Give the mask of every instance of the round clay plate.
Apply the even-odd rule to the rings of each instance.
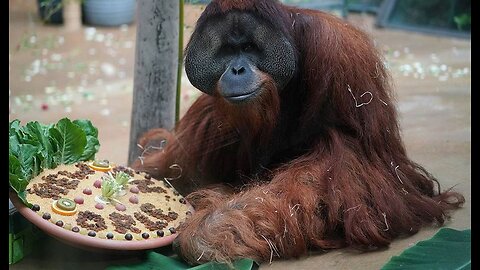
[[[43,219],[40,214],[32,210],[22,203],[15,192],[10,191],[10,198],[16,209],[28,220],[40,229],[55,238],[67,244],[77,247],[92,250],[92,249],[105,250],[121,250],[125,251],[132,250],[144,250],[156,248],[169,245],[172,243],[177,235],[176,233],[159,237],[152,237],[148,239],[134,240],[129,241],[125,240],[118,240],[94,237],[74,232],[58,226],[48,220]],[[193,208],[186,202],[189,211],[193,212]]]

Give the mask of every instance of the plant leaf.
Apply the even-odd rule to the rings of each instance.
[[[98,135],[98,129],[92,125],[91,121],[84,119],[76,119],[78,120],[74,120],[73,123],[83,129],[86,135],[89,136],[97,137]]]
[[[23,190],[25,190],[26,186],[28,185],[28,181],[27,181],[24,179],[20,178],[16,175],[11,173],[9,173],[9,178],[10,186],[18,193]]]
[[[22,191],[21,191],[17,193],[18,197],[28,208],[32,208],[33,205],[27,201],[26,196],[26,191],[24,190]]]
[[[26,123],[25,129],[31,137],[33,141],[36,141],[39,148],[39,152],[36,157],[39,162],[39,171],[41,171],[40,167],[41,168],[51,168],[55,166],[53,160],[54,146],[52,145],[53,141],[50,140],[49,131],[51,126],[42,125],[36,121]]]
[[[55,162],[58,164],[70,164],[79,161],[85,147],[86,143],[86,136],[84,131],[78,126],[74,124],[67,118],[63,118],[51,129],[49,131],[50,136],[54,139],[57,145],[57,149],[58,151],[55,156]]]
[[[81,157],[80,156],[80,160],[93,160],[100,147],[100,144],[97,138],[98,136],[98,128],[94,127],[90,120],[80,119],[78,120],[74,120],[73,123],[83,129],[86,135],[86,145],[83,153]]]
[[[9,132],[15,131],[19,129],[20,127],[20,120],[16,119],[12,120],[9,124]]]
[[[14,119],[16,120],[11,121],[9,125],[9,150],[10,154],[12,151],[18,151],[18,145],[20,144],[19,139],[17,135],[17,132],[20,128],[20,122],[18,119]]]
[[[95,157],[95,155],[98,151],[100,146],[99,142],[97,138],[92,136],[87,136],[87,142],[83,153],[81,157],[80,156],[80,160],[86,161],[89,160],[93,160]]]
[[[37,152],[38,151],[38,147],[28,144],[22,144],[18,145],[18,152],[15,156],[18,161],[20,165],[20,169],[19,174],[17,174],[20,178],[28,180],[32,177],[33,177],[34,167],[35,165],[34,156]]]
[[[390,261],[381,268],[383,270],[406,270],[421,270],[425,269],[438,270],[442,269],[449,270],[458,270],[471,269],[471,229],[460,231],[449,228],[441,228],[431,239],[419,242],[414,246],[407,249],[398,256],[392,257]]]
[[[17,158],[12,154],[10,154],[9,157],[9,172],[15,175],[20,176],[21,174],[21,165]]]
[[[200,265],[194,267],[190,266],[185,262],[151,251],[147,255],[147,259],[143,262],[131,265],[119,266],[110,266],[105,270],[133,270],[156,269],[183,270],[227,270],[231,269],[240,270],[248,270],[252,269],[253,261],[249,259],[241,259],[233,262],[233,268],[232,268],[225,264],[210,262]]]
[[[43,125],[36,121],[28,122],[25,126],[21,126],[18,118],[9,123],[9,186],[17,193],[19,197],[27,206],[32,206],[26,200],[26,194],[25,189],[31,179],[36,176],[46,168],[54,168],[60,164],[70,164],[75,162],[93,159],[99,148],[98,135],[98,129],[92,125],[89,120],[76,120],[72,122],[67,118],[63,118],[55,124]]]
[[[39,142],[42,147],[50,151],[52,151],[52,147],[50,142],[48,139],[48,131],[46,128],[46,126],[42,126],[39,122],[35,121],[31,122],[30,122],[25,125],[25,131],[27,131],[30,136],[32,140]]]

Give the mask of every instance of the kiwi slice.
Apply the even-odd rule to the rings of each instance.
[[[95,162],[94,160],[93,166],[104,168],[108,168],[109,166],[109,161],[107,160],[96,160]]]
[[[57,201],[56,206],[59,208],[63,210],[69,211],[73,211],[76,207],[76,203],[73,201],[69,199],[65,198],[61,198]]]

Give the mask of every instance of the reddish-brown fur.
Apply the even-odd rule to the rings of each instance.
[[[238,1],[217,0],[208,6],[197,24],[203,23],[208,17],[235,9],[253,11],[260,17],[278,19],[277,25],[295,45],[299,58],[299,73],[285,89],[277,89],[268,74],[262,74],[265,84],[261,95],[245,105],[231,105],[219,96],[202,95],[192,106],[171,134],[159,129],[147,133],[141,141],[142,146],[152,139],[167,138],[167,145],[164,150],[147,156],[143,163],[135,162],[134,167],[147,170],[157,177],[180,177],[171,181],[180,192],[190,193],[187,197],[197,211],[181,227],[177,240],[179,251],[185,259],[194,264],[212,260],[227,262],[237,258],[250,258],[260,261],[268,261],[274,258],[289,258],[305,255],[308,249],[328,249],[349,246],[361,249],[369,249],[386,246],[397,236],[415,234],[422,226],[434,223],[443,224],[449,210],[459,207],[464,201],[463,195],[450,191],[441,192],[436,179],[422,167],[409,159],[401,139],[388,75],[384,67],[382,58],[366,35],[348,23],[322,12],[286,7],[277,2],[266,0],[248,0]],[[182,170],[168,168],[176,163]],[[217,187],[204,189],[210,185]]]

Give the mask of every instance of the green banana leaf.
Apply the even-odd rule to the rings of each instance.
[[[384,270],[459,270],[471,269],[471,229],[460,231],[449,228],[442,228],[430,239],[420,242],[404,251],[398,256],[393,256],[388,263],[380,269]]]
[[[105,269],[108,270],[148,270],[146,269],[170,270],[231,270],[232,268],[225,264],[211,262],[196,266],[193,267],[188,265],[184,262],[177,259],[173,258],[151,251],[147,255],[146,261],[136,264],[132,265],[120,266],[111,266]],[[233,269],[238,270],[250,270],[253,265],[253,261],[248,259],[243,259],[233,262]]]

